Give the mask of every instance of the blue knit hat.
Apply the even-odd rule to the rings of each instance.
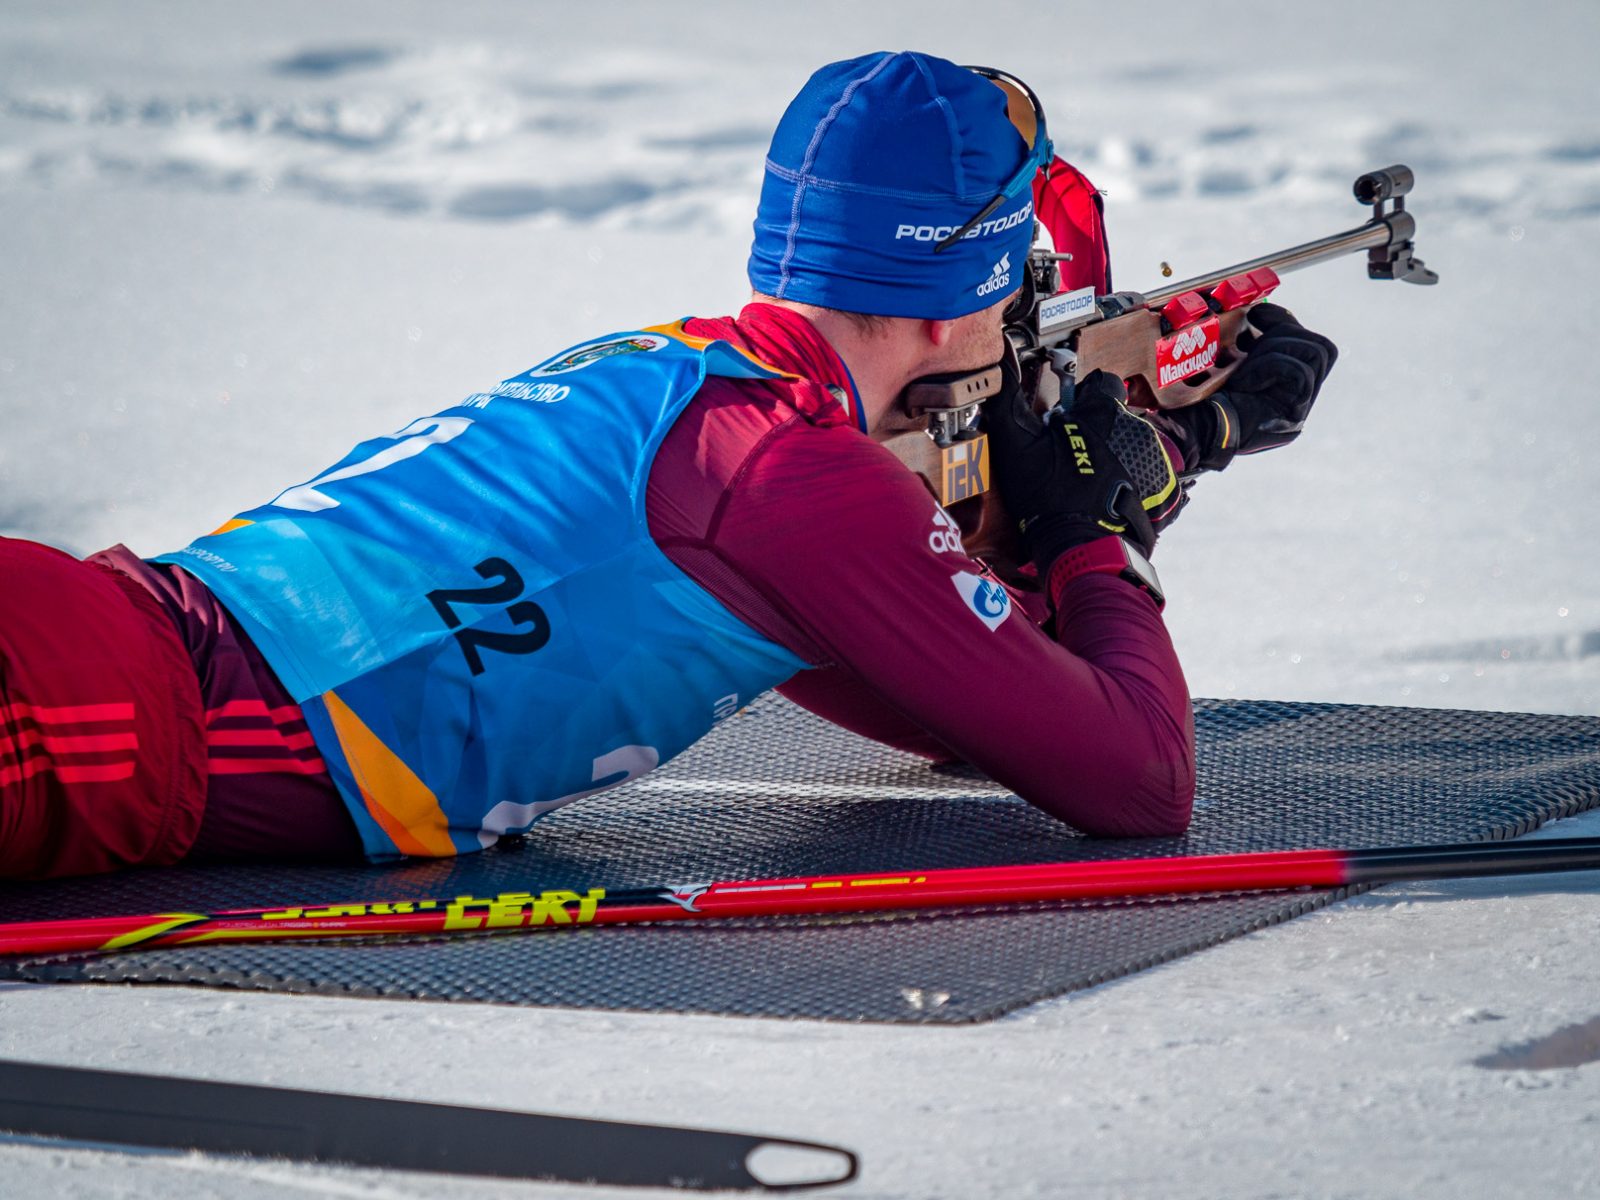
[[[1033,231],[1032,187],[1022,186],[967,234],[936,254],[935,247],[984,209],[1018,173],[1031,151],[1007,115],[1006,95],[988,79],[944,59],[913,52],[880,52],[825,66],[813,75],[779,121],[767,160],[747,274],[755,290],[773,297],[849,311],[889,316],[950,319],[990,306],[1021,285]]]

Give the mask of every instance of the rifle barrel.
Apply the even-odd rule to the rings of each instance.
[[[1385,219],[1374,219],[1359,227],[1223,268],[1142,294],[1151,309],[1159,309],[1169,300],[1186,292],[1208,288],[1226,279],[1263,266],[1270,267],[1281,274],[1361,250],[1388,246],[1394,243],[1396,231]]]

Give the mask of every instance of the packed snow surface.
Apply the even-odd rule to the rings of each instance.
[[[1396,160],[1417,170],[1418,252],[1442,277],[1435,289],[1367,282],[1358,257],[1288,278],[1280,298],[1343,352],[1305,438],[1206,481],[1159,551],[1171,625],[1195,694],[1600,714],[1600,555],[1593,526],[1600,440],[1589,289],[1600,270],[1600,9],[1591,4],[1142,5],[708,4],[38,3],[13,0],[0,16],[0,530],[86,552],[120,540],[147,554],[170,549],[336,460],[344,451],[604,331],[738,308],[761,157],[778,113],[811,70],[831,58],[906,46],[1016,71],[1044,97],[1057,147],[1105,189],[1117,284],[1137,289],[1188,276],[1361,223],[1350,180]],[[1594,986],[1600,907],[1589,875],[1389,888],[1159,969],[979,1027],[930,1029],[525,1010],[148,989],[0,987],[0,1055],[640,1120],[724,1126],[850,1144],[865,1158],[858,1196],[1579,1195],[1599,1190],[1600,1052]],[[0,1137],[7,1196],[535,1196],[569,1189],[73,1148]]]

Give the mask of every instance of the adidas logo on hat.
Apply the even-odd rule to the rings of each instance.
[[[1011,267],[1009,253],[1005,253],[994,266],[989,277],[977,287],[976,294],[980,296],[987,296],[1009,285]]]

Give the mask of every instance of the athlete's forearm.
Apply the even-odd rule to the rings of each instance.
[[[1191,706],[1182,670],[1161,616],[1148,596],[1128,583],[1108,575],[1092,574],[1071,579],[1057,595],[1057,643],[1091,668],[1098,686],[1090,706],[1094,718],[1115,733],[1081,756],[1084,768],[1068,807],[1092,810],[1101,833],[1138,836],[1180,833],[1189,823],[1195,787],[1194,735]]]
[[[867,734],[907,746],[906,727],[924,729],[929,747],[945,747],[1032,803],[1092,835],[1165,836],[1186,828],[1193,796],[1193,743],[1185,681],[1159,613],[1145,594],[1114,576],[1074,579],[1060,596],[1059,642],[1053,642],[964,555],[929,497],[893,464],[874,471],[873,448],[838,437],[825,455],[841,479],[857,480],[857,490],[802,488],[825,464],[803,444],[774,446],[747,478],[742,503],[726,506],[718,544],[765,593],[778,596],[822,661],[841,664],[886,711],[880,715],[841,685],[810,686],[802,677],[788,689],[801,702],[820,697],[819,711]],[[803,494],[809,519],[784,522],[778,516],[800,510]]]

